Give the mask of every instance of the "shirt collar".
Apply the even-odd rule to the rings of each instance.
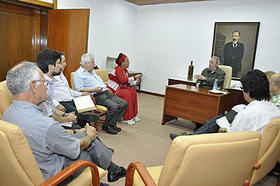
[[[18,106],[35,108],[35,109],[41,111],[39,112],[43,112],[41,108],[38,106],[32,103],[26,101],[16,100],[13,99],[13,103],[17,105]]]

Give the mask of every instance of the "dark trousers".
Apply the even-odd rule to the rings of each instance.
[[[75,162],[79,160],[85,160],[89,161],[93,163],[97,166],[109,171],[110,172],[118,171],[121,168],[110,160],[112,160],[112,151],[105,146],[99,139],[100,138],[96,138],[90,145],[87,149],[83,150],[82,149],[79,156],[77,159],[73,160],[66,158],[64,164],[63,169]],[[69,183],[74,179],[79,176],[86,167],[85,168],[79,169],[60,184],[58,185],[65,185]],[[77,138],[84,137],[82,136],[77,136]]]
[[[222,117],[224,117],[220,115],[204,123],[202,127],[201,127],[193,133],[194,135],[199,134],[214,133],[215,133],[219,132],[219,128],[221,128],[216,124],[216,120]]]
[[[95,114],[87,112],[79,113],[78,112],[75,105],[73,99],[72,101],[68,101],[60,102],[60,104],[61,104],[65,107],[66,111],[66,113],[75,112],[75,113],[77,116],[77,124],[81,126],[82,127],[83,127],[87,124],[86,123],[94,122],[98,120],[99,118],[100,117]]]
[[[108,110],[106,114],[106,118],[105,122],[103,126],[106,127],[111,126],[115,126],[117,121],[121,121],[125,112],[127,108],[127,102],[120,98],[114,94],[107,92],[109,91],[105,91],[98,94],[94,94],[94,97],[96,101],[96,104],[104,106],[108,108]]]

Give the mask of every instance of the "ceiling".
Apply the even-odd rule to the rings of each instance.
[[[205,0],[125,0],[125,1],[138,5],[149,5],[156,4],[171,3],[187,2],[203,1],[207,1]]]

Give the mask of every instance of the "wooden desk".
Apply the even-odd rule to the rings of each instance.
[[[231,97],[231,104],[233,105],[242,104],[246,104],[246,105],[248,104],[245,100],[243,96],[243,92],[239,90],[232,89],[228,89],[228,91],[232,94],[230,95]],[[195,86],[196,82],[195,80],[191,81],[185,80],[187,79],[179,78],[169,78],[168,81],[168,85],[181,84],[189,85],[191,86]]]
[[[231,102],[231,93],[226,95],[222,94],[213,94],[208,91],[208,89],[202,88],[198,88],[194,86],[179,84],[166,86],[164,106],[163,112],[162,123],[163,124],[174,119],[181,118],[189,120],[203,124],[205,121],[209,120],[218,115],[224,113],[224,111],[231,109],[233,105]]]

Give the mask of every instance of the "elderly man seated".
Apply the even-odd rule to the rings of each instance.
[[[219,57],[215,56],[213,56],[209,61],[209,67],[204,69],[201,74],[202,75],[197,75],[193,76],[197,79],[197,86],[199,85],[200,87],[205,88],[211,89],[213,86],[215,79],[217,79],[218,87],[223,88],[223,84],[225,75],[225,72],[217,66],[221,63],[220,62]]]
[[[121,128],[117,127],[116,124],[117,121],[121,121],[125,112],[127,108],[127,102],[120,98],[116,95],[108,92],[108,90],[100,77],[95,73],[94,68],[95,64],[94,62],[94,58],[92,54],[87,53],[82,55],[80,64],[81,64],[80,68],[74,72],[74,82],[76,90],[83,92],[87,92],[93,95],[98,105],[102,105],[108,108],[105,122],[102,126],[102,129],[106,132],[110,134],[116,134],[121,131]]]
[[[85,160],[90,161],[102,168],[108,170],[108,181],[113,182],[126,175],[126,169],[117,165],[112,162],[112,151],[105,146],[103,144],[97,137],[97,133],[94,127],[87,125],[82,129],[77,130],[75,135],[72,130],[65,130],[58,122],[44,114],[38,105],[45,101],[46,97],[46,80],[43,73],[34,63],[28,62],[22,62],[8,71],[6,79],[8,88],[13,96],[13,102],[6,111],[3,116],[3,120],[14,124],[20,127],[24,134],[28,142],[45,180],[49,179],[66,167],[78,160]],[[82,171],[77,171],[71,176],[62,185],[71,181],[79,175]]]
[[[270,102],[270,95],[269,82],[266,76],[262,71],[258,70],[254,70],[249,72],[242,76],[241,81],[243,89],[243,94],[245,99],[249,104],[246,106],[240,108],[234,107],[233,110],[240,110],[234,114],[237,114],[230,117],[226,116],[224,117],[218,116],[207,122],[199,129],[192,134],[216,133],[222,128],[219,126],[227,126],[221,130],[223,131],[232,132],[245,131],[258,131],[263,132],[266,125],[272,120],[276,118],[280,117],[280,110],[276,107],[274,103]],[[170,137],[172,140],[178,136],[180,136],[176,134],[170,134]],[[191,133],[187,135],[192,135]]]

